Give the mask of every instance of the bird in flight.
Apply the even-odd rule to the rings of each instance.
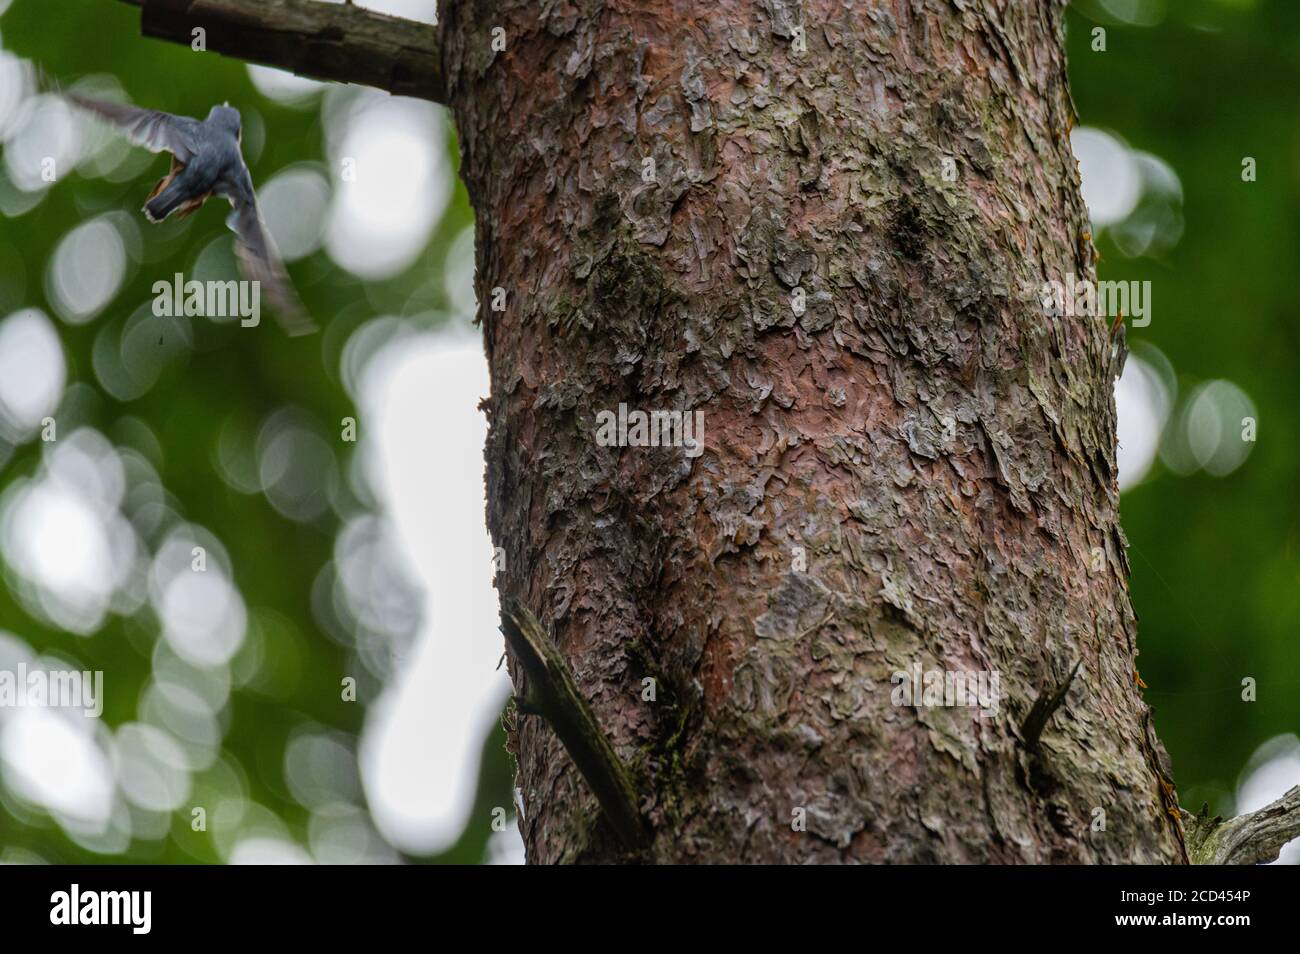
[[[155,153],[166,151],[172,155],[170,170],[151,193],[142,209],[151,222],[159,223],[174,213],[182,218],[193,213],[213,194],[226,198],[234,209],[225,220],[236,236],[236,255],[246,280],[259,282],[286,332],[291,335],[308,334],[316,330],[293,286],[258,209],[251,178],[241,153],[242,130],[240,112],[226,104],[214,106],[203,120],[109,102],[67,92],[66,97],[77,106],[120,128],[128,140]]]

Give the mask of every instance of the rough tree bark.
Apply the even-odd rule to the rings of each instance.
[[[507,556],[497,584],[543,619],[638,787],[654,841],[643,851],[623,849],[546,721],[517,712],[511,722],[531,861],[1181,862],[1187,859],[1166,762],[1139,691],[1124,539],[1118,522],[1113,387],[1124,350],[1104,320],[1049,317],[1028,289],[1067,275],[1094,278],[1094,258],[1068,133],[1072,121],[1057,0],[459,0],[441,3],[444,82],[463,150],[462,173],[478,216],[478,289],[492,380],[488,452],[489,528]],[[595,415],[623,403],[632,409],[704,411],[705,450],[598,446]],[[890,675],[917,664],[927,670],[997,672],[1003,699],[994,716],[963,707],[894,706]],[[493,288],[505,288],[504,311],[492,311]],[[521,694],[528,677],[511,661]]]

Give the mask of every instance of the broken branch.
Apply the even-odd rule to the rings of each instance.
[[[603,811],[621,840],[630,848],[643,848],[649,841],[646,825],[638,807],[638,798],[629,773],[596,721],[593,711],[578,689],[565,660],[536,617],[516,600],[503,600],[502,631],[525,671],[529,683],[527,693],[519,711],[540,713],[551,726],[595,795]]]
[[[142,9],[142,35],[192,46],[197,28],[204,30],[205,49],[250,62],[283,69],[308,78],[370,86],[395,94],[442,102],[444,97],[438,29],[434,26],[383,14],[349,4],[324,3],[317,0],[121,0]]]
[[[1183,811],[1182,816],[1187,833],[1186,841],[1192,864],[1212,864],[1253,865],[1276,860],[1283,845],[1300,836],[1300,786],[1294,786],[1276,801],[1261,809],[1226,820],[1219,816],[1210,819],[1205,806],[1197,816]]]
[[[1081,656],[1076,662],[1065,679],[1057,686],[1043,691],[1036,700],[1021,728],[1021,734],[1026,750],[1032,752],[1037,748],[1044,728],[1051,717],[1063,702],[1082,662]]]

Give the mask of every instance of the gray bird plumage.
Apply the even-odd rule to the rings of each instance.
[[[66,94],[71,102],[120,128],[131,142],[155,153],[168,152],[173,156],[170,173],[160,181],[145,203],[144,212],[151,222],[161,222],[175,212],[183,217],[194,212],[213,194],[226,198],[234,208],[225,222],[236,234],[236,255],[246,279],[259,282],[286,331],[293,336],[317,330],[295,291],[259,211],[251,177],[241,155],[241,120],[239,112],[227,104],[214,106],[204,120],[102,101],[77,94]]]

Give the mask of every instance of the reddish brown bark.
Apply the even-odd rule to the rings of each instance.
[[[1115,480],[1113,382],[1121,362],[1103,321],[1049,317],[1026,291],[1046,280],[1094,273],[1073,155],[1059,3],[982,0],[551,0],[461,0],[441,6],[445,79],[478,223],[478,290],[491,369],[488,519],[507,561],[497,583],[550,625],[597,717],[642,787],[656,861],[1174,862],[1185,858],[1158,747],[1134,678],[1135,632]],[[626,859],[555,736],[539,717],[516,715],[513,732],[530,860],[549,862]],[[599,446],[595,417],[618,407],[705,412],[705,450]],[[925,670],[997,672],[1002,704],[986,719],[970,708],[893,705],[891,675],[919,663]],[[1079,673],[1033,745],[1021,736],[1036,698],[1062,684],[1077,659]],[[495,286],[506,289],[505,311],[489,310]],[[657,700],[643,700],[644,678],[655,679]]]

